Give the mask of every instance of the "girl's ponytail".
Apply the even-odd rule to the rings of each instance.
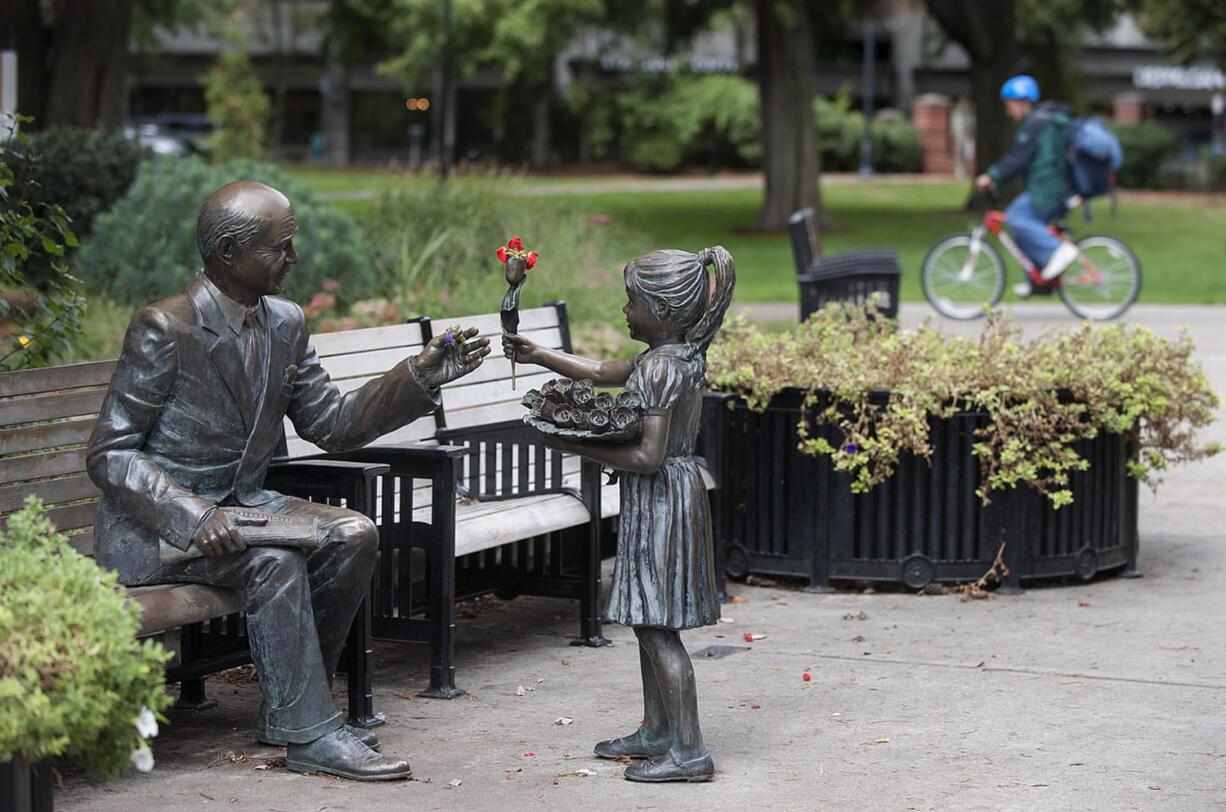
[[[718,331],[731,300],[735,286],[735,265],[732,257],[726,249],[718,245],[700,250],[697,256],[703,268],[710,264],[714,269],[714,277],[709,289],[710,291],[706,310],[696,324],[688,330],[685,337],[687,342],[705,352]]]

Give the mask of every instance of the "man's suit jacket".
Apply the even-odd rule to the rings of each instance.
[[[224,499],[248,507],[267,503],[277,495],[263,488],[267,468],[282,439],[283,417],[290,417],[300,436],[331,452],[356,448],[437,408],[439,395],[419,382],[407,358],[380,378],[342,396],[327,374],[311,344],[302,309],[285,298],[263,297],[268,332],[263,392],[250,391],[238,341],[201,277],[196,277],[183,293],[147,306],[134,316],[89,446],[86,467],[101,491],[95,528],[95,557],[100,565],[117,570],[121,583],[134,584],[156,582],[159,572],[159,538],[185,551],[207,512]]]

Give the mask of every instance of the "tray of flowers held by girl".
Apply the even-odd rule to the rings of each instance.
[[[524,422],[545,434],[568,438],[615,442],[627,442],[637,438],[641,430],[644,410],[642,399],[634,392],[624,391],[616,395],[596,391],[591,380],[573,380],[566,378],[557,378],[547,382],[539,388],[526,393],[521,403],[531,411],[524,417]]]

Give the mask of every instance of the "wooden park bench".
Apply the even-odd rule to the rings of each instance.
[[[95,505],[100,493],[85,471],[86,447],[116,363],[108,361],[0,373],[0,518],[20,508],[28,495],[38,495],[47,507],[47,516],[81,554],[93,555]],[[167,668],[166,681],[181,683],[180,704],[201,709],[211,704],[205,695],[203,676],[250,662],[239,592],[229,589],[195,584],[145,586],[126,589],[129,598],[141,608],[140,636],[158,636],[176,655]],[[327,461],[300,461],[275,464],[269,473],[268,486],[282,492],[371,513],[371,495],[375,478],[389,470],[383,465]],[[348,674],[349,722],[366,728],[380,724],[373,711],[370,677],[369,607],[355,620],[341,665]]]

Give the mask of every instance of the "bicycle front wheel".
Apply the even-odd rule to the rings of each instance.
[[[1135,255],[1126,244],[1115,238],[1104,236],[1092,236],[1076,241],[1081,256],[1061,275],[1059,290],[1062,300],[1075,315],[1087,320],[1111,320],[1121,315],[1137,300],[1141,285],[1141,266]]]
[[[1004,263],[998,251],[990,244],[981,239],[973,241],[971,235],[961,234],[946,238],[935,245],[929,252],[922,265],[921,280],[926,298],[939,313],[951,319],[966,320],[982,317],[1002,299],[1006,280]]]

